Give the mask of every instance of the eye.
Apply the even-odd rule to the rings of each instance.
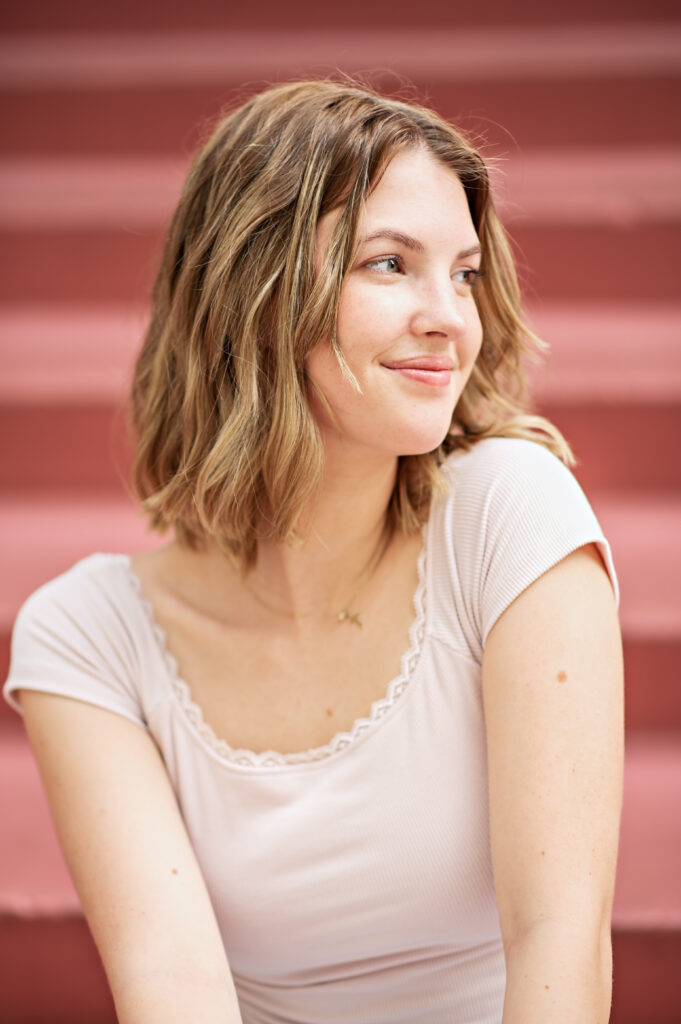
[[[392,274],[399,272],[402,268],[401,259],[397,256],[386,256],[379,259],[373,260],[365,264],[366,268]]]
[[[483,271],[480,269],[466,268],[456,272],[454,275],[454,280],[470,287],[473,287],[478,279],[483,275]]]

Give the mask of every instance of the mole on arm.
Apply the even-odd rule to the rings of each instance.
[[[567,674],[564,670],[560,670],[558,673],[556,678],[559,683],[563,683],[567,681]]]

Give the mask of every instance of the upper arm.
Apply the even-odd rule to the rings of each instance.
[[[209,982],[231,980],[217,923],[161,757],[150,735],[144,729],[114,713],[77,700],[25,690],[20,695],[28,734],[40,769],[63,852],[106,969],[117,1006],[141,978],[180,971]]]
[[[623,762],[623,692],[621,643],[612,588],[594,544],[571,553],[528,587],[503,612],[489,632],[483,658],[482,682],[488,753],[491,851],[499,917],[506,947],[531,926],[545,919],[559,919],[601,928],[609,925],[614,885],[621,802]]]

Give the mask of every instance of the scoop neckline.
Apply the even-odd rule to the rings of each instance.
[[[128,579],[145,613],[146,619],[165,665],[171,688],[182,713],[205,748],[223,763],[245,768],[274,768],[320,763],[355,745],[359,739],[374,731],[378,725],[401,700],[408,689],[421,654],[425,635],[426,617],[426,586],[427,534],[425,525],[422,531],[422,543],[417,562],[417,585],[413,598],[414,617],[408,633],[408,647],[400,661],[400,671],[388,683],[383,697],[373,702],[367,716],[357,718],[349,730],[336,733],[327,744],[298,752],[284,753],[273,750],[258,752],[244,748],[234,748],[224,739],[218,736],[210,724],[205,720],[202,708],[194,699],[190,685],[180,674],[177,660],[169,649],[166,633],[157,621],[153,606],[144,593],[141,581],[132,567],[132,555],[121,555]]]

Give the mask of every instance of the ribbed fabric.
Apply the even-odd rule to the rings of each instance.
[[[599,544],[617,595],[617,583],[608,545],[588,503],[572,474],[540,445],[522,440],[490,439],[449,460],[450,493],[434,507],[426,528],[411,643],[398,677],[364,720],[324,748],[292,756],[235,751],[211,733],[166,648],[125,555],[93,555],[35,593],[23,607],[15,625],[7,700],[21,687],[63,694],[111,709],[148,728],[161,750],[216,910],[246,1024],[500,1024],[506,975],[489,851],[485,733],[479,667],[486,636],[501,612],[535,579],[570,552],[592,540]]]

